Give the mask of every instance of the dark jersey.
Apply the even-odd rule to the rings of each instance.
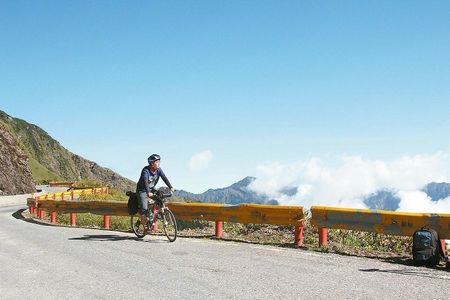
[[[152,173],[149,166],[147,166],[142,169],[141,175],[137,184],[137,191],[140,192],[153,192],[155,187],[158,182],[159,178],[161,177],[166,185],[170,188],[173,188],[168,179],[161,168],[158,168],[155,173]]]

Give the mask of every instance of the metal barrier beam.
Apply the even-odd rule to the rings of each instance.
[[[107,187],[104,187],[100,188],[92,188],[86,189],[74,190],[63,192],[48,194],[43,195],[34,197],[40,200],[42,200],[51,198],[54,200],[62,200],[68,198],[73,198],[74,195],[78,195],[99,194],[106,194],[108,193],[108,189]]]
[[[178,220],[199,220],[220,221],[242,223],[269,224],[280,225],[303,225],[304,221],[303,207],[299,206],[279,206],[248,204],[243,204],[235,206],[228,206],[221,204],[197,203],[167,203],[167,205],[173,212]],[[91,213],[101,215],[128,216],[127,202],[107,200],[109,201],[94,200],[90,201],[58,200],[38,200],[37,208],[52,212],[71,213]],[[27,200],[27,205],[31,207],[36,207],[36,200],[32,198]]]
[[[50,181],[49,184],[50,187],[69,187],[73,186],[75,182],[71,182],[57,181]]]
[[[390,211],[363,209],[355,209],[320,206],[311,206],[312,215],[311,224],[317,228],[326,228],[343,229],[372,232],[394,235],[408,236],[412,236],[415,231],[423,227],[433,228],[438,232],[441,239],[450,239],[450,214],[416,213],[396,212]]]

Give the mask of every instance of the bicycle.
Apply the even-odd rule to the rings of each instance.
[[[172,196],[172,192],[169,188],[165,187],[160,187],[151,199],[154,201],[150,208],[150,202],[147,217],[148,219],[147,228],[152,229],[154,224],[157,225],[162,225],[164,232],[166,236],[170,242],[174,242],[177,237],[177,224],[176,219],[174,215],[170,209],[165,205],[165,199]],[[148,233],[145,229],[145,225],[141,223],[139,216],[135,216],[131,215],[131,227],[133,231],[138,238],[142,238]],[[153,210],[155,212],[153,215]]]

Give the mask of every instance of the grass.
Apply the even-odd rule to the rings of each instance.
[[[39,163],[38,161],[29,155],[28,154],[30,166],[34,182],[38,184],[46,184],[51,181],[57,181],[61,179],[58,175],[50,171]]]
[[[103,216],[87,213],[76,213],[76,222],[77,226],[81,227],[98,228],[103,228]],[[131,231],[130,222],[130,217],[126,216],[110,216],[110,230],[124,231],[128,232]],[[58,223],[64,225],[70,225],[70,214],[59,214],[57,220]]]
[[[324,248],[319,247],[318,234],[318,230],[310,227],[305,227],[304,232],[304,249],[326,252],[331,252],[349,255],[376,257],[384,258],[389,257],[410,256],[411,246],[411,237],[391,236],[382,234],[344,230],[328,230],[328,247]],[[294,247],[294,226],[282,226],[259,224],[247,224],[233,223],[225,222],[223,229],[223,239],[241,242],[269,245],[284,247]],[[195,220],[187,221],[178,220],[179,237],[215,238],[215,222]],[[86,213],[77,213],[76,222],[78,227],[103,228],[103,216]],[[109,229],[131,233],[130,222],[130,217],[126,216],[111,216]],[[58,217],[58,223],[65,225],[69,225],[69,214],[60,214]]]

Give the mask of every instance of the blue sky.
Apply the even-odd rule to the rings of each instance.
[[[450,126],[450,2],[444,1],[0,1],[0,110],[40,126],[69,150],[136,180],[149,155],[155,152],[163,156],[162,166],[176,188],[197,192],[228,185],[248,175],[258,176],[258,166],[270,164],[281,164],[285,166],[318,157],[330,166],[339,165],[342,156],[358,156],[368,160],[394,161],[406,155],[450,153],[448,134]],[[189,164],[196,154],[198,168],[192,169]]]

